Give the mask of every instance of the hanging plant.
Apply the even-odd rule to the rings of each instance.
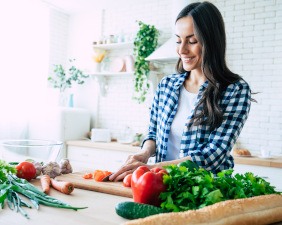
[[[134,55],[135,59],[134,74],[134,82],[135,94],[134,98],[140,103],[142,103],[146,100],[146,96],[150,87],[148,80],[150,70],[149,66],[149,62],[144,59],[147,57],[156,49],[158,42],[159,31],[154,27],[156,26],[146,24],[138,20],[139,29],[134,40]]]

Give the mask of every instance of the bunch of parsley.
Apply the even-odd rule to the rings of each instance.
[[[197,209],[222,201],[231,199],[246,198],[261,195],[280,193],[275,191],[275,187],[271,186],[270,183],[250,172],[248,172],[242,175],[238,174],[232,175],[233,171],[232,169],[219,172],[216,176],[202,168],[190,170],[184,166],[170,165],[165,168],[169,174],[164,175],[163,180],[167,187],[166,192],[161,193],[160,197],[162,201],[161,207],[167,210],[176,212],[189,210],[192,209]]]
[[[16,174],[16,170],[15,166],[11,165],[6,162],[2,160],[0,160],[0,184],[2,184],[6,182],[7,180],[8,182],[8,177],[7,179],[8,174]]]

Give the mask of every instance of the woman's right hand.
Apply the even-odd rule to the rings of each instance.
[[[149,140],[145,142],[145,143],[143,146],[143,151],[140,153],[134,155],[130,155],[127,159],[124,165],[116,172],[109,177],[110,181],[118,181],[122,180],[125,176],[134,172],[139,166],[143,166],[145,165],[150,168],[150,166],[146,164],[154,151],[155,151],[155,141]]]
[[[118,181],[123,180],[123,178],[127,175],[132,173],[140,166],[145,166],[143,165],[149,166],[146,164],[149,158],[145,151],[141,153],[133,155],[130,155],[127,159],[124,165],[116,172],[110,176],[109,180],[112,181]]]

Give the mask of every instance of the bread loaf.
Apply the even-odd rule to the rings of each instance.
[[[233,156],[251,156],[251,154],[249,150],[245,149],[234,149],[233,152]]]
[[[272,194],[270,195],[266,195],[249,198],[223,201],[197,210],[191,210],[183,212],[173,213],[168,213],[160,214],[141,219],[126,222],[124,225],[207,225],[205,224],[214,225],[262,225],[274,223],[282,221],[282,194]]]

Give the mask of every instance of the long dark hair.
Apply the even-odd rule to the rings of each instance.
[[[209,125],[211,130],[219,126],[223,120],[223,113],[220,104],[221,95],[228,85],[239,81],[242,77],[230,71],[226,64],[225,56],[226,48],[226,38],[224,22],[221,14],[217,8],[212,4],[208,2],[204,2],[200,3],[192,3],[185,7],[178,15],[175,22],[184,17],[191,16],[193,19],[195,34],[202,46],[202,70],[208,81],[208,85],[199,103],[196,107],[195,113],[200,106],[203,106],[203,110],[199,113],[195,115],[192,121],[195,125],[204,124]],[[177,72],[182,73],[186,72],[183,67],[181,59],[179,59],[176,66]]]

